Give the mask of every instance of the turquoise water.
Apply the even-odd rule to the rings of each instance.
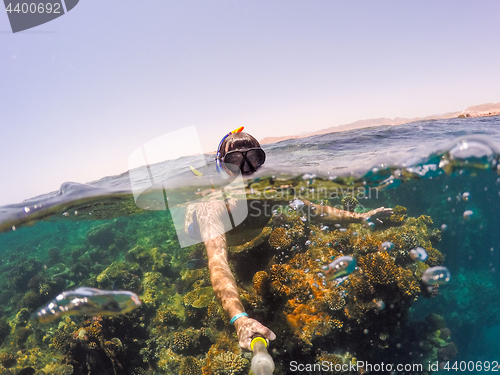
[[[247,311],[275,331],[278,337],[271,352],[277,364],[277,373],[308,373],[293,371],[291,362],[318,364],[319,358],[346,363],[354,358],[372,363],[425,363],[439,361],[440,365],[474,361],[476,371],[478,361],[498,361],[500,321],[499,235],[500,179],[497,167],[500,117],[420,122],[394,127],[385,126],[286,141],[264,147],[267,153],[266,167],[247,185],[305,187],[315,202],[336,206],[343,196],[356,192],[360,205],[367,209],[402,206],[406,208],[407,223],[395,234],[385,227],[369,232],[367,228],[347,226],[345,234],[333,228],[326,230],[323,239],[320,224],[306,221],[307,231],[300,237],[280,239],[284,245],[251,248],[255,253],[231,249],[230,261],[238,281]],[[107,177],[91,185],[66,184],[57,192],[15,205],[0,208],[0,251],[1,255],[0,298],[0,352],[15,356],[14,364],[0,361],[14,372],[29,368],[46,373],[137,374],[183,373],[204,373],[224,374],[230,361],[223,353],[234,353],[234,373],[248,374],[249,366],[239,352],[233,332],[211,295],[207,268],[189,269],[188,260],[205,258],[203,245],[180,247],[169,211],[145,211],[135,206],[127,173],[120,176]],[[440,263],[451,271],[451,281],[431,297],[420,283],[421,291],[408,298],[392,283],[376,284],[356,319],[333,309],[318,312],[314,301],[306,302],[311,294],[315,300],[322,298],[313,288],[300,299],[303,316],[291,310],[287,294],[279,294],[273,286],[263,294],[256,293],[257,284],[252,279],[257,272],[267,272],[273,278],[277,269],[285,269],[304,281],[311,276],[304,266],[294,266],[292,249],[286,258],[280,255],[283,246],[297,247],[304,265],[329,248],[322,240],[351,241],[362,233],[370,240],[383,233],[405,239],[419,226],[407,220],[429,215],[426,244],[439,251],[445,257]],[[140,309],[124,317],[95,319],[76,318],[41,326],[26,318],[35,309],[47,303],[59,293],[80,286],[126,289],[138,293],[144,302]],[[418,232],[393,258],[397,266],[419,275],[418,267],[403,258],[410,247],[424,241]],[[343,325],[328,332],[310,330],[317,320],[340,319]],[[186,173],[179,165],[190,165],[188,160],[164,163],[168,176]],[[379,313],[367,307],[371,297],[383,299],[386,307]],[[354,277],[344,285],[347,304],[353,303]],[[187,202],[200,187],[184,186]],[[357,253],[358,260],[367,255],[357,248],[348,246],[343,251]],[[209,302],[193,303],[190,299],[194,291]],[[338,195],[327,197],[315,194],[325,187]],[[278,214],[274,214],[270,230],[280,227]],[[424,371],[401,371],[397,373],[431,373]],[[303,322],[294,321],[300,315]]]

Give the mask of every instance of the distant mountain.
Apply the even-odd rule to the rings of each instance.
[[[437,115],[433,115],[424,117],[412,118],[411,119],[398,117],[393,119],[388,118],[384,118],[360,120],[349,124],[331,127],[313,132],[306,133],[302,133],[299,135],[295,135],[276,137],[265,137],[259,142],[262,144],[274,143],[290,139],[304,138],[309,136],[325,134],[375,126],[388,125],[400,125],[416,121],[438,119],[443,119],[461,117],[474,117],[496,115],[500,115],[500,103],[488,103],[469,107],[463,111],[457,112],[453,112]]]

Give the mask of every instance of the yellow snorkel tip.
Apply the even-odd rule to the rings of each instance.
[[[252,338],[251,345],[250,345],[252,352],[254,349],[254,344],[258,342],[262,342],[265,346],[266,347],[268,346],[267,341],[262,337],[258,336],[253,339]]]
[[[231,132],[230,134],[233,134],[241,132],[244,128],[244,126],[240,126],[242,127],[239,127]]]

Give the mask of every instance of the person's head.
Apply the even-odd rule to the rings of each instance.
[[[221,143],[217,152],[217,159],[225,169],[233,174],[238,173],[240,169],[243,175],[247,175],[253,173],[264,164],[266,157],[265,153],[260,146],[259,142],[252,136],[243,132],[238,132],[226,136]]]

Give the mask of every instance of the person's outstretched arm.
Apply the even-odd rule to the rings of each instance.
[[[302,200],[311,211],[310,218],[326,222],[337,223],[353,223],[357,222],[360,223],[366,220],[370,219],[374,221],[389,217],[393,214],[393,209],[381,207],[365,213],[359,213],[351,212],[324,205],[315,204],[307,200]]]
[[[226,314],[231,318],[245,311],[240,299],[235,279],[230,270],[227,259],[228,255],[227,244],[223,225],[220,219],[220,211],[226,207],[218,204],[223,202],[211,202],[208,204],[202,204],[197,209],[197,216],[200,227],[201,234],[206,247],[208,259],[208,264],[212,286],[216,296],[221,303]],[[254,319],[243,316],[235,320],[234,324],[239,338],[239,344],[243,349],[251,350],[250,345],[252,338],[256,335],[260,335],[269,340],[274,340],[276,337],[274,333]]]

